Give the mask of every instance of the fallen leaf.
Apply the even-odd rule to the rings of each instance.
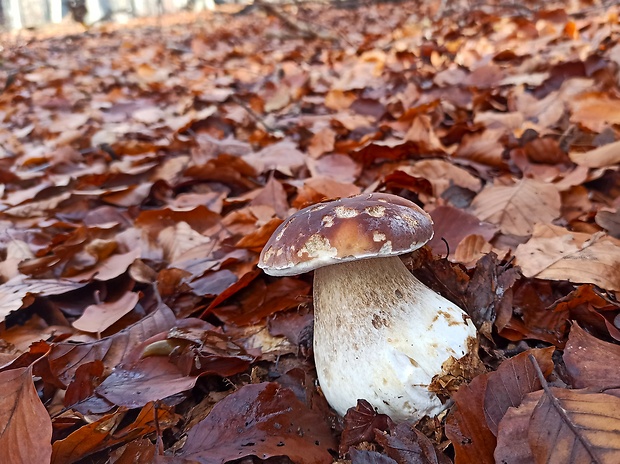
[[[620,239],[620,208],[618,208],[614,211],[600,210],[596,213],[595,220],[598,225],[607,230],[608,234],[617,239]]]
[[[605,127],[620,123],[620,100],[612,99],[605,95],[598,95],[593,93],[578,98],[571,102],[572,111],[571,118],[571,122],[577,123],[595,132],[599,133],[603,131]]]
[[[542,385],[529,358],[530,355],[534,356],[545,376],[550,374],[554,366],[552,358],[554,347],[550,348],[529,350],[503,362],[496,371],[488,374],[488,379],[484,401],[484,412],[489,428],[494,435],[498,436],[498,428],[501,421],[509,407],[518,407],[527,393],[541,389]]]
[[[620,163],[620,141],[607,144],[589,151],[581,152],[573,152],[569,153],[570,159],[575,163],[581,166],[585,166],[591,168],[611,167]]]
[[[121,365],[116,367],[112,373],[95,389],[96,393],[114,404],[132,409],[145,406],[149,402],[161,400],[173,395],[190,390],[196,384],[197,376],[184,376],[178,367],[170,362],[167,357],[159,356],[151,356],[140,360],[136,363],[128,366]]]
[[[591,462],[610,464],[620,462],[620,434],[612,432],[620,429],[620,398],[606,394],[592,393],[582,390],[570,390],[551,387],[542,397],[533,411],[528,432],[529,443],[536,462],[578,463]]]
[[[486,188],[474,198],[471,207],[472,211],[479,219],[498,225],[503,233],[524,236],[532,234],[536,223],[546,224],[560,216],[560,209],[561,203],[559,191],[552,185],[528,179],[523,179],[510,186],[495,185]]]
[[[377,413],[369,402],[359,398],[355,407],[348,410],[344,418],[344,429],[341,437],[339,451],[341,455],[345,455],[351,447],[361,443],[374,441],[375,434],[375,430],[387,432],[393,429],[396,426],[389,416]]]
[[[497,445],[494,455],[496,463],[509,464],[530,464],[535,461],[529,445],[528,432],[530,425],[530,418],[542,395],[544,394],[544,390],[539,390],[526,395],[519,407],[509,407],[499,424],[497,436]]]
[[[106,415],[95,421],[81,427],[65,438],[54,442],[51,464],[71,464],[81,460],[99,451],[122,444],[155,432],[157,430],[165,430],[171,427],[178,421],[178,417],[172,411],[170,407],[159,403],[156,408],[153,403],[149,403],[141,409],[137,417],[128,424],[123,424],[123,420],[127,415],[127,410],[122,408],[111,414]]]
[[[268,146],[258,152],[249,154],[243,156],[243,160],[259,172],[265,172],[271,170],[279,170],[283,175],[293,176],[293,171],[296,171],[305,165],[305,156],[297,147],[293,142],[286,140]]]
[[[605,289],[620,291],[620,273],[616,272],[620,262],[620,242],[608,236],[599,233],[594,235],[568,231],[560,227],[549,225],[535,225],[531,239],[526,243],[518,246],[515,252],[517,263],[526,277],[535,277],[540,279],[563,280],[580,283],[592,283]]]
[[[450,459],[444,454],[437,450],[429,438],[420,431],[406,423],[402,423],[395,427],[391,433],[382,433],[378,430],[375,430],[375,439],[382,447],[390,458],[399,463],[451,464]]]
[[[362,171],[361,166],[348,156],[337,154],[331,154],[320,157],[318,160],[309,159],[307,164],[312,177],[328,177],[339,182],[346,183],[352,183],[358,178]]]
[[[281,219],[285,219],[289,214],[289,206],[285,189],[280,182],[275,179],[272,175],[266,184],[252,200],[250,206],[267,205],[273,208],[277,216]]]
[[[50,462],[52,451],[51,441],[52,437],[52,423],[47,411],[41,402],[34,386],[31,367],[24,367],[0,372],[0,382],[3,392],[0,402],[0,443],[6,462],[15,463],[43,463]]]
[[[83,314],[72,323],[73,327],[86,332],[100,333],[104,331],[132,310],[139,300],[141,294],[134,292],[127,292],[120,298],[115,301],[92,305],[86,307]]]
[[[79,283],[61,279],[59,280],[49,279],[30,279],[20,275],[0,285],[0,317],[3,321],[10,312],[18,310],[23,306],[25,298],[29,295],[49,296],[54,295],[60,295],[84,287],[86,283]]]
[[[455,464],[473,463],[484,464],[495,464],[493,456],[496,445],[496,438],[487,426],[484,411],[484,398],[488,380],[488,376],[480,375],[472,380],[471,384],[461,386],[453,396],[456,408],[451,411],[447,419],[445,430],[446,436],[450,439],[455,450]]]
[[[439,159],[424,159],[415,162],[413,165],[398,166],[399,169],[413,176],[422,177],[428,179],[433,186],[434,196],[439,197],[452,185],[456,185],[477,192],[481,189],[481,181],[466,170],[445,160]]]
[[[499,229],[496,225],[481,221],[476,217],[460,209],[455,208],[451,206],[439,206],[430,212],[434,225],[435,234],[428,244],[432,248],[434,253],[441,255],[445,255],[449,249],[449,257],[453,258],[458,246],[465,237],[472,235],[479,235],[488,241],[492,239]]]
[[[281,387],[274,383],[261,383],[253,385],[246,385],[217,403],[209,415],[193,427],[188,433],[185,445],[179,455],[202,463],[219,464],[249,456],[256,456],[262,459],[278,456],[286,456],[294,462],[302,464],[331,464],[333,459],[328,450],[336,448],[336,444],[328,426],[320,416],[310,410],[296,398],[292,391]]]
[[[53,371],[66,386],[73,380],[76,369],[83,363],[100,360],[104,363],[106,373],[110,372],[130,351],[134,347],[153,335],[166,331],[175,325],[176,319],[170,309],[162,303],[156,310],[139,321],[123,330],[113,335],[91,343],[76,343],[64,342],[58,343],[53,347],[49,357]]]
[[[618,381],[618,366],[620,366],[620,346],[598,339],[584,331],[576,322],[571,328],[564,352],[563,358],[572,388],[590,388],[602,391],[613,388],[608,392],[620,397],[620,385]]]

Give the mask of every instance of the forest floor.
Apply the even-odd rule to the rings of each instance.
[[[3,37],[0,73],[0,447],[11,462],[158,463],[292,462],[299,463],[441,463],[620,462],[620,8],[610,2],[448,2],[443,6],[430,2],[257,5],[236,14],[227,9],[138,20],[128,25],[101,24],[72,31],[25,32]],[[292,213],[313,203],[365,192],[388,192],[416,202],[433,217],[436,237],[404,261],[420,280],[464,309],[478,329],[480,366],[440,380],[447,409],[437,417],[396,424],[363,400],[343,418],[330,409],[318,385],[313,360],[312,275],[269,277],[257,267],[260,252],[275,229]]]

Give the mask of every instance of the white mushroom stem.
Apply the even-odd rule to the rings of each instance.
[[[315,269],[314,285],[315,329],[314,339],[315,361],[321,388],[331,406],[342,415],[360,399],[366,399],[380,412],[388,414],[396,421],[417,420],[425,415],[434,416],[446,407],[428,387],[434,377],[443,373],[442,366],[447,360],[463,358],[476,344],[476,331],[474,325],[461,308],[431,290],[412,275],[397,256],[352,261]]]

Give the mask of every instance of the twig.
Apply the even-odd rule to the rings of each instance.
[[[283,22],[285,26],[294,31],[306,39],[319,39],[324,40],[337,41],[338,38],[327,32],[322,31],[318,32],[313,30],[312,26],[304,22],[296,21],[279,11],[274,5],[266,3],[262,0],[255,0],[254,3],[268,13],[276,17]]]
[[[269,124],[248,105],[242,100],[238,96],[232,95],[231,99],[240,106],[245,109],[248,114],[257,122],[264,127],[265,130],[270,133],[275,133],[279,131]]]

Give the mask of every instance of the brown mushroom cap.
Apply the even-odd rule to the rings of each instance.
[[[372,193],[359,195],[313,205],[296,212],[277,228],[263,249],[258,266],[270,275],[285,276],[301,274],[321,267],[353,260],[399,255],[418,249],[433,237],[432,221],[429,215],[414,203],[396,195],[380,193]]]

